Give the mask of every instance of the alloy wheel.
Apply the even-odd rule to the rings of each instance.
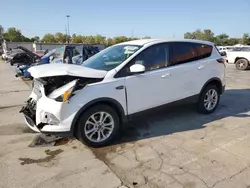
[[[109,113],[105,112],[97,112],[93,114],[87,119],[87,120],[84,127],[84,133],[89,140],[93,142],[101,142],[109,138],[114,129],[114,120],[112,116]]]
[[[210,89],[205,95],[204,102],[204,106],[206,109],[206,110],[210,111],[214,109],[216,107],[218,100],[218,94],[216,90],[214,89]]]

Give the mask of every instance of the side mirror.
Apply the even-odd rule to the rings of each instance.
[[[144,73],[145,71],[145,66],[141,64],[135,64],[130,67],[130,72],[135,74]]]

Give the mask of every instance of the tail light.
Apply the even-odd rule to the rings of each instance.
[[[219,63],[223,63],[226,67],[226,60],[224,58],[221,58],[217,59],[218,64]]]

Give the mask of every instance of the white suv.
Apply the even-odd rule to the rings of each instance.
[[[168,40],[151,39],[147,40],[139,40],[122,43],[110,47],[100,52],[87,60],[81,65],[57,64],[52,64],[36,66],[28,69],[34,79],[34,83],[33,90],[27,102],[27,105],[20,111],[24,113],[27,125],[32,129],[38,132],[47,133],[54,133],[60,135],[73,135],[85,143],[90,146],[97,147],[106,145],[112,141],[117,135],[119,130],[124,123],[130,121],[133,115],[150,109],[185,99],[190,99],[197,104],[198,110],[203,113],[209,114],[215,111],[225,87],[225,69],[224,60],[212,43],[204,41],[192,40]]]

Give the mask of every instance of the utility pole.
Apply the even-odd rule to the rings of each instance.
[[[70,39],[70,35],[69,22],[70,15],[66,15],[67,19],[68,33],[67,35],[68,39],[68,44],[70,41],[69,42]]]

